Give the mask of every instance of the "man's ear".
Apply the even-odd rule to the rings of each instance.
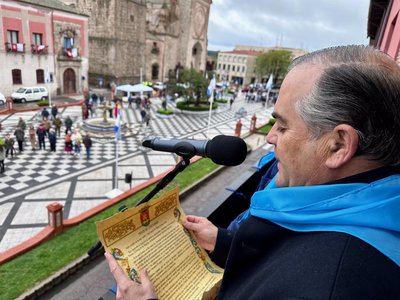
[[[328,141],[328,156],[325,163],[328,168],[333,169],[339,168],[349,162],[354,156],[357,150],[359,142],[359,137],[356,131],[352,126],[345,124],[340,124],[334,128]]]

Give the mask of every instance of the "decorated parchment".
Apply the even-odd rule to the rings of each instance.
[[[99,238],[106,250],[114,256],[127,275],[133,280],[139,281],[138,272],[146,268],[155,287],[159,299],[210,299],[214,298],[223,274],[223,270],[214,264],[195,239],[192,233],[182,226],[185,216],[179,203],[179,189],[174,189],[159,198],[117,214],[112,217],[97,223],[97,230]]]

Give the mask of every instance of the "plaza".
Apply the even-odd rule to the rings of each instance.
[[[245,103],[243,95],[240,95],[230,110],[228,106],[220,109],[212,114],[210,129],[207,134],[208,115],[189,115],[178,113],[168,119],[158,118],[155,111],[161,107],[161,99],[152,98],[151,120],[148,128],[141,124],[139,111],[124,104],[122,111],[123,122],[136,129],[135,134],[119,141],[118,149],[119,161],[118,174],[116,174],[115,159],[115,143],[113,139],[93,139],[92,155],[88,161],[84,156],[77,157],[65,154],[63,134],[57,141],[57,153],[52,153],[47,150],[32,151],[28,145],[25,151],[5,161],[6,167],[5,174],[0,175],[0,253],[5,251],[27,240],[42,230],[47,224],[47,213],[46,206],[55,201],[64,206],[64,219],[73,218],[108,200],[106,194],[116,188],[115,177],[118,177],[118,189],[125,191],[131,188],[124,181],[125,173],[132,173],[132,188],[166,171],[176,163],[176,156],[168,153],[151,151],[141,147],[141,141],[148,136],[203,139],[208,139],[220,134],[234,135],[236,123],[235,112],[244,106],[248,115],[240,120],[243,124],[242,134],[248,132],[253,114],[257,115],[257,125],[268,122],[272,108],[266,109],[259,103]],[[13,133],[20,117],[28,124],[37,124],[37,111],[1,115],[2,135]],[[59,110],[63,120],[69,115],[74,121],[74,125],[82,123],[81,106],[70,106]],[[175,109],[174,103],[168,103],[169,108]],[[97,115],[101,116],[102,111],[98,108]]]

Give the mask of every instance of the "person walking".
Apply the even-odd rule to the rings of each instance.
[[[149,126],[149,123],[151,119],[150,110],[151,109],[147,109],[145,110],[144,123],[146,124],[146,128],[150,127]]]
[[[142,124],[146,122],[146,111],[144,107],[142,105],[140,112],[140,113],[142,120]]]
[[[83,138],[83,143],[85,147],[86,151],[86,157],[88,161],[90,158],[92,143],[92,141],[89,134],[87,132]]]
[[[65,148],[64,149],[67,154],[72,154],[72,149],[73,149],[72,145],[72,141],[71,134],[69,131],[65,136],[64,140],[65,144]]]
[[[47,119],[43,122],[46,132],[47,136],[48,135],[51,127],[51,124],[49,120]]]
[[[88,109],[88,105],[87,105],[84,103],[83,102],[81,109],[82,107],[82,119],[84,120],[88,119],[89,113]]]
[[[80,156],[81,149],[82,137],[77,128],[76,130],[75,128],[74,132],[71,137],[73,146],[74,148],[74,155],[76,156]]]
[[[11,137],[9,133],[6,136],[5,141],[6,157],[7,158],[10,152],[12,159],[14,155],[14,142],[15,142],[13,138]]]
[[[47,120],[49,116],[49,113],[47,109],[45,108],[47,107],[44,107],[41,114],[42,118],[42,120]]]
[[[53,121],[53,125],[54,125],[57,136],[60,137],[61,133],[61,130],[62,122],[59,116],[56,116],[54,120]]]
[[[50,151],[52,152],[56,152],[56,148],[57,136],[55,130],[52,128],[51,127],[48,137],[50,145]]]
[[[67,116],[67,117],[64,122],[65,127],[66,127],[65,133],[66,135],[69,131],[70,133],[72,132],[72,128],[73,122],[71,118],[69,117],[71,116]]]
[[[22,117],[20,117],[18,123],[17,127],[18,126],[19,127],[25,132],[27,126],[25,121],[24,121]]]
[[[0,174],[3,174],[5,170],[4,162],[5,158],[5,149],[4,145],[5,141],[1,138],[0,139]]]
[[[16,138],[18,145],[19,153],[23,152],[23,147],[25,134],[23,130],[19,127],[18,126],[14,132],[14,135]]]
[[[39,149],[42,150],[42,146],[44,151],[45,149],[45,144],[46,130],[43,124],[41,122],[36,131],[36,133],[38,137],[39,145]]]
[[[58,113],[58,109],[56,105],[54,103],[51,109],[51,113],[53,121]]]
[[[28,132],[29,136],[30,143],[31,143],[32,150],[36,150],[37,142],[36,137],[36,133],[33,125],[30,125],[29,128]]]

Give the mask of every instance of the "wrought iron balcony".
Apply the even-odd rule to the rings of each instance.
[[[5,45],[6,52],[24,53],[25,53],[25,44],[23,43],[10,43],[6,42]]]
[[[32,44],[31,47],[31,53],[34,54],[48,54],[48,46],[44,45],[36,45]]]

